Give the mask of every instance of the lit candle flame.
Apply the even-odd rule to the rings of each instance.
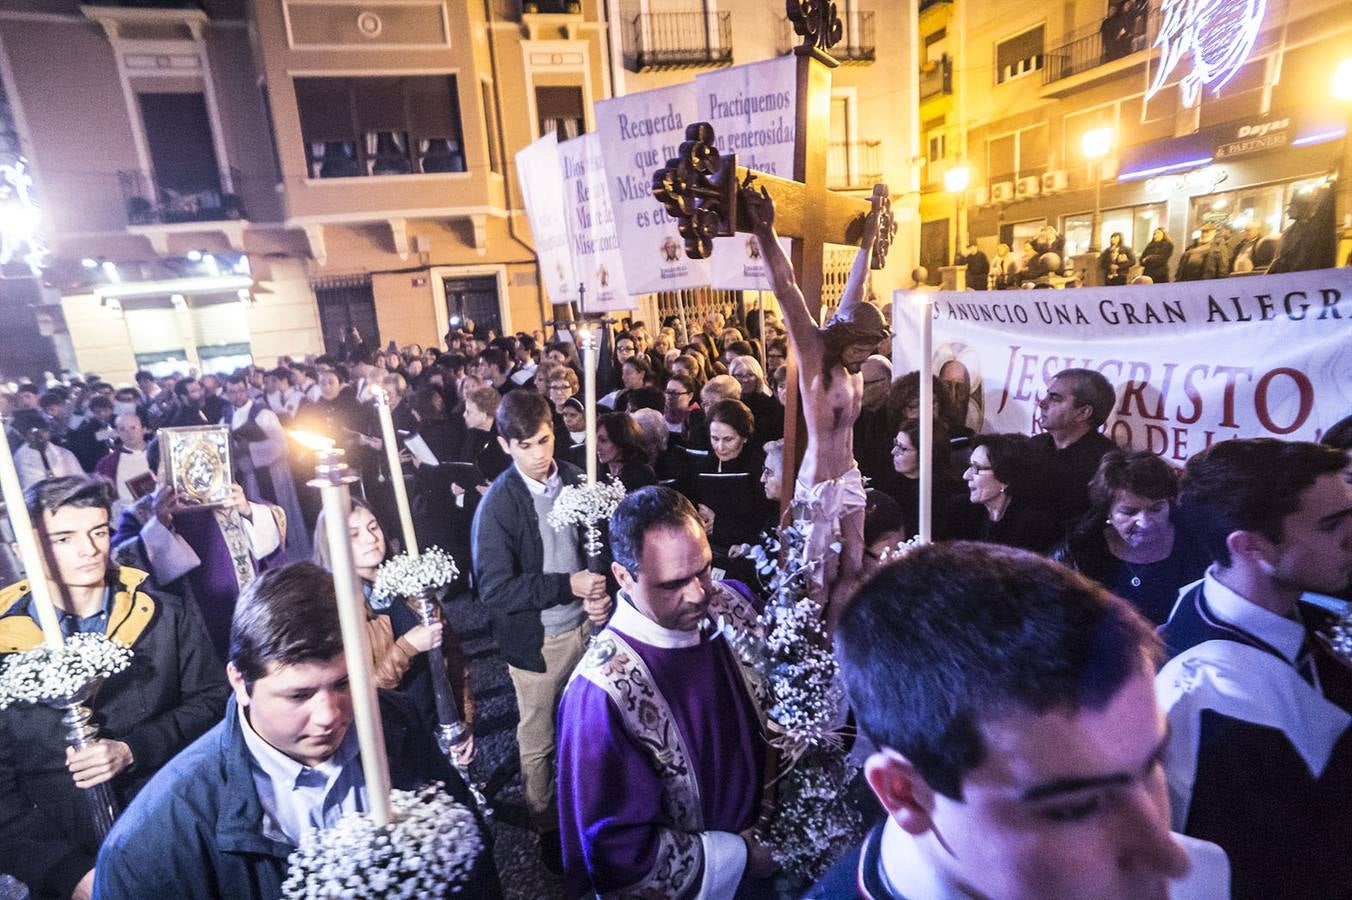
[[[292,430],[288,432],[290,438],[311,451],[332,450],[336,442],[332,439],[320,434],[296,430]]]

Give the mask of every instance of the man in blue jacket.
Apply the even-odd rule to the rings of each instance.
[[[547,401],[534,391],[518,390],[504,395],[495,417],[501,445],[514,461],[494,482],[476,510],[472,530],[474,570],[479,598],[492,611],[495,634],[515,690],[520,716],[517,737],[526,801],[533,826],[540,830],[543,862],[551,871],[562,874],[555,778],[555,713],[564,685],[585,651],[590,621],[603,626],[613,608],[604,575],[588,572],[577,528],[554,529],[547,518],[563,486],[580,482],[583,474],[567,461],[555,462],[552,417]]]
[[[121,816],[97,857],[94,896],[108,900],[137,900],[170,891],[177,897],[269,900],[280,896],[288,857],[307,828],[333,826],[343,813],[370,809],[352,719],[350,692],[332,577],[312,563],[299,563],[261,575],[241,596],[234,615],[227,676],[233,691],[224,720],[162,769]],[[382,693],[380,706],[392,787],[409,791],[438,780],[452,798],[472,809],[474,805],[462,780],[440,752],[413,708],[396,696]],[[465,887],[466,896],[496,898],[501,892],[486,832],[485,847]]]

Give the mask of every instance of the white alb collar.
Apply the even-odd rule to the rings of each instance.
[[[677,649],[697,646],[701,640],[701,632],[698,628],[687,631],[672,630],[662,626],[638,611],[624,591],[619,591],[616,608],[609,625],[627,637],[652,646],[664,649]]]

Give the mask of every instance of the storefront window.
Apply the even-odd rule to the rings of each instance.
[[[1213,224],[1218,227],[1228,225],[1237,233],[1251,223],[1258,223],[1264,235],[1280,234],[1286,222],[1286,209],[1295,192],[1319,185],[1324,179],[1314,178],[1289,182],[1242,188],[1191,198],[1188,241],[1193,239],[1202,225]]]
[[[1098,244],[1100,248],[1107,245],[1110,235],[1120,231],[1131,248],[1138,253],[1150,240],[1154,229],[1163,225],[1167,215],[1165,203],[1102,210],[1100,238]],[[1065,236],[1067,255],[1072,256],[1086,252],[1089,248],[1093,213],[1085,212],[1062,217],[1062,231]]]

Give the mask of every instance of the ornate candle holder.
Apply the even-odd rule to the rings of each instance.
[[[97,740],[99,730],[92,720],[92,711],[89,705],[104,680],[100,677],[96,677],[66,696],[47,701],[44,705],[63,711],[62,723],[66,731],[65,737],[67,745],[77,750],[83,750]],[[117,801],[113,792],[111,782],[105,782],[82,791],[89,823],[100,843],[111,829],[119,810]]]
[[[77,750],[85,749],[98,739],[98,730],[92,719],[90,704],[103,680],[128,667],[133,652],[124,645],[101,634],[74,634],[57,649],[44,645],[32,650],[8,656],[0,670],[0,710],[14,703],[41,705],[61,711],[67,745]],[[92,831],[101,842],[111,828],[118,812],[118,805],[110,783],[82,789]]]
[[[409,597],[424,626],[441,625],[436,609],[436,595],[454,581],[460,572],[452,557],[439,547],[433,547],[418,555],[402,554],[391,558],[380,566],[374,588],[376,595],[383,598]],[[469,726],[460,718],[444,655],[440,652],[427,652],[426,657],[433,689],[438,721],[436,736],[439,748],[460,773],[486,818],[490,812],[485,796],[470,774],[468,766],[461,763],[453,750],[468,737]]]

